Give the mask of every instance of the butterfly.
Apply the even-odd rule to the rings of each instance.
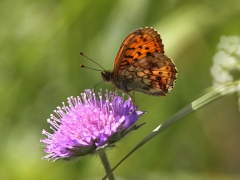
[[[104,70],[101,74],[103,80],[107,82],[111,82],[115,87],[129,95],[131,91],[135,91],[142,92],[149,95],[156,96],[165,96],[173,87],[176,82],[178,72],[173,61],[168,57],[164,53],[164,45],[162,44],[162,40],[158,32],[154,29],[150,27],[144,27],[146,28],[141,28],[134,31],[127,36],[123,42],[119,50],[114,63],[114,67],[113,71],[108,71]]]

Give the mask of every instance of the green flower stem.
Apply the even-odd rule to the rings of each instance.
[[[235,92],[235,90],[240,81],[234,81],[236,82],[229,83],[225,85],[215,89],[212,91],[201,97],[190,104],[172,116],[163,123],[161,124],[155,129],[144,139],[138,144],[121,160],[109,173],[111,173],[126,159],[134,152],[143,145],[157,135],[185,117],[205,106],[210,103],[228,94]],[[101,180],[105,180],[109,175],[108,174]]]
[[[104,167],[106,173],[110,175],[108,175],[109,180],[115,180],[115,178],[112,172],[111,171],[110,163],[109,162],[104,148],[101,148],[97,149],[98,154],[101,160]]]

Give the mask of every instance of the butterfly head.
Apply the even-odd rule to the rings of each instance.
[[[106,82],[112,81],[111,80],[113,76],[113,73],[110,71],[105,71],[101,72],[102,79]]]

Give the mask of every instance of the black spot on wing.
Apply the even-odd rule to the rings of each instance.
[[[150,56],[151,54],[152,53],[148,52],[147,51],[146,56]]]
[[[132,59],[134,57],[130,55],[126,55],[123,57]]]

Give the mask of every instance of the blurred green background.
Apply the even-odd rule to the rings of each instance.
[[[49,130],[49,125],[46,121],[56,108],[70,96],[78,96],[84,89],[91,88],[101,81],[100,73],[94,71],[78,68],[80,63],[97,69],[96,65],[79,55],[80,50],[107,69],[112,69],[114,60],[120,46],[125,37],[132,31],[141,27],[151,26],[158,30],[163,40],[166,55],[173,59],[179,71],[177,85],[166,97],[151,97],[141,93],[136,93],[136,103],[142,111],[147,109],[148,113],[140,118],[140,122],[147,122],[147,124],[129,135],[117,144],[117,148],[107,150],[111,164],[114,165],[142,139],[158,125],[176,112],[202,95],[212,86],[212,81],[210,71],[212,64],[212,58],[216,52],[216,47],[222,35],[240,35],[240,4],[238,0],[220,1],[206,0],[193,2],[189,0],[181,1],[174,0],[162,1],[155,0],[79,1],[33,1],[29,0],[13,1],[1,0],[0,5],[0,44],[0,93],[1,97],[0,106],[0,179],[49,180],[56,179],[60,180],[67,179],[79,180],[84,179],[96,180],[106,175],[97,156],[86,156],[75,162],[58,161],[54,163],[40,160],[45,154],[39,140],[45,137],[41,133],[42,129]],[[163,179],[222,179],[240,179],[240,117],[238,109],[238,97],[234,93],[211,104],[174,125],[141,148],[122,164],[115,172],[117,179],[150,179],[154,180]],[[113,89],[111,84],[103,83],[96,88]]]

